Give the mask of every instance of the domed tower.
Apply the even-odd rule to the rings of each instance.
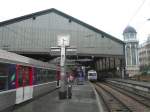
[[[150,35],[149,33],[147,40],[147,42],[150,42]]]
[[[129,77],[134,75],[138,74],[139,70],[138,61],[139,63],[138,58],[138,43],[139,43],[136,37],[137,33],[135,29],[133,27],[129,26],[127,26],[123,32],[124,40],[125,44],[126,42],[125,49],[126,65],[126,71],[129,75]]]

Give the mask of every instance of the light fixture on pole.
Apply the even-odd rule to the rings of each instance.
[[[57,40],[57,46],[59,47],[51,47],[50,52],[51,54],[55,53],[53,54],[57,53],[55,54],[59,53],[61,55],[60,58],[61,56],[60,63],[60,84],[59,95],[59,99],[66,99],[67,97],[67,92],[66,77],[66,72],[65,67],[66,63],[65,65],[66,56],[66,52],[75,52],[76,55],[76,48],[74,47],[69,47],[70,45],[69,46],[70,35],[58,35]]]

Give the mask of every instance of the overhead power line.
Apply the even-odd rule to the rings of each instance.
[[[147,0],[143,0],[143,1],[137,9],[130,19],[128,23],[128,25],[129,25],[131,21],[135,18],[138,13],[139,13],[146,1]]]

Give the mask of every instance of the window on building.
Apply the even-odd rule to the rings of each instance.
[[[129,40],[130,36],[129,38],[129,34],[125,34],[124,38],[125,36],[125,40]]]
[[[130,37],[131,39],[135,39],[135,34],[134,33],[130,33]]]

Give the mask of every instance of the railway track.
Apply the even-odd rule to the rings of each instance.
[[[147,107],[149,106],[142,104],[144,103],[139,102],[133,98],[126,94],[125,94],[122,92],[116,89],[109,85],[106,85],[101,83],[98,83],[94,84],[94,85],[100,97],[103,101],[104,111],[107,112],[150,112],[150,107]]]
[[[101,86],[101,84],[95,84],[95,87],[98,93],[102,99],[105,107],[105,111],[110,112],[122,112],[120,111],[125,112],[133,112],[131,110],[118,99],[112,94]]]
[[[141,95],[136,93],[137,92],[133,92],[126,90],[125,90],[117,86],[114,86],[110,84],[105,84],[116,90],[122,93],[123,94],[124,94],[133,99],[147,107],[150,108],[150,99]]]

